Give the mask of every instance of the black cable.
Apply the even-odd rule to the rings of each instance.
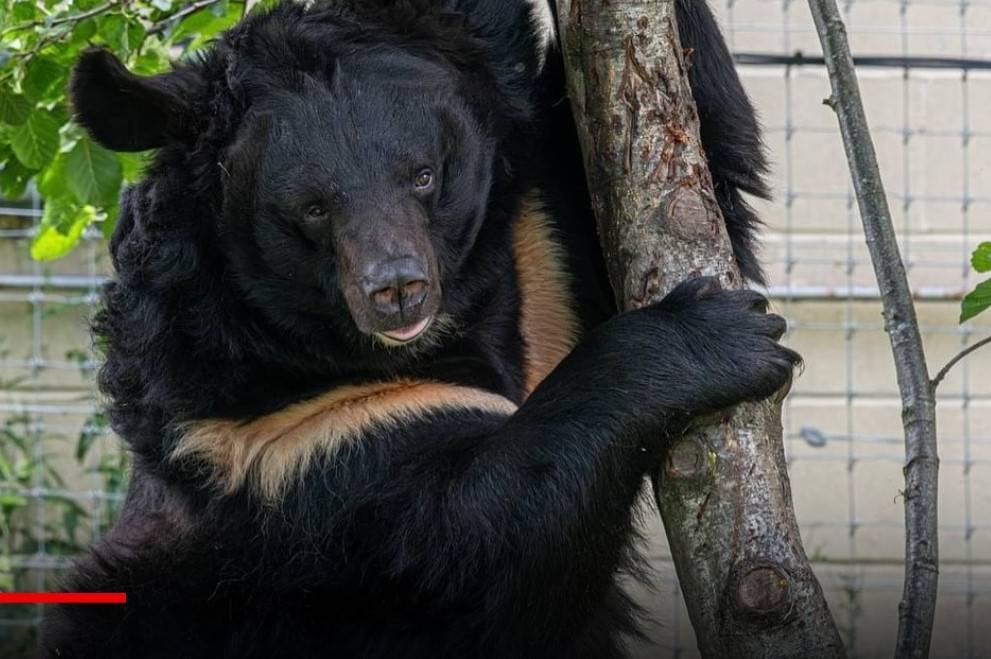
[[[951,69],[962,70],[991,70],[991,60],[954,58],[893,56],[854,56],[854,64],[859,67]],[[735,61],[739,64],[762,66],[824,66],[824,58],[820,56],[806,56],[800,50],[791,55],[779,55],[766,53],[739,52],[734,54]]]

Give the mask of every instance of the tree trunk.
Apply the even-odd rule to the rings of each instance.
[[[569,88],[606,261],[618,302],[627,310],[657,301],[682,280],[701,275],[717,276],[728,287],[742,286],[700,143],[698,119],[675,21],[675,0],[556,0]],[[793,510],[782,442],[779,399],[740,405],[706,426],[701,424],[674,443],[655,480],[655,492],[701,653],[704,657],[845,656],[840,638],[802,546]]]

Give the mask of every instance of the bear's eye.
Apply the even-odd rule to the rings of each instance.
[[[318,221],[324,219],[327,215],[327,210],[325,206],[318,204],[313,204],[307,208],[305,215],[307,220]]]
[[[433,171],[428,168],[425,168],[418,172],[414,180],[414,186],[419,191],[424,191],[432,187],[434,179]]]

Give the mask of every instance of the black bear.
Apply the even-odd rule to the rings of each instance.
[[[117,150],[158,149],[143,181],[127,190],[110,248],[116,270],[93,328],[106,357],[99,378],[114,426],[133,454],[133,473],[121,517],[65,584],[70,590],[127,592],[126,607],[61,606],[50,611],[42,629],[41,653],[53,657],[622,657],[625,635],[635,633],[636,612],[617,581],[636,561],[635,511],[644,477],[692,416],[771,394],[786,382],[799,358],[777,343],[785,325],[755,292],[724,292],[708,279],[685,283],[658,305],[616,316],[602,270],[545,0],[334,0],[307,7],[286,2],[233,28],[200,59],[155,77],[135,77],[106,51],[88,51],[76,66],[70,92],[78,120],[100,143]],[[755,219],[739,194],[762,192],[763,161],[756,123],[712,16],[701,0],[678,2],[685,46],[694,48],[693,73],[708,153],[741,266],[751,279],[760,277],[751,243]]]

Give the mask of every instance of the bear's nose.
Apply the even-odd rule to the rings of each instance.
[[[424,268],[417,258],[403,257],[371,265],[362,280],[364,293],[369,297],[373,307],[381,314],[386,315],[404,314],[423,302],[429,289],[429,281]]]

